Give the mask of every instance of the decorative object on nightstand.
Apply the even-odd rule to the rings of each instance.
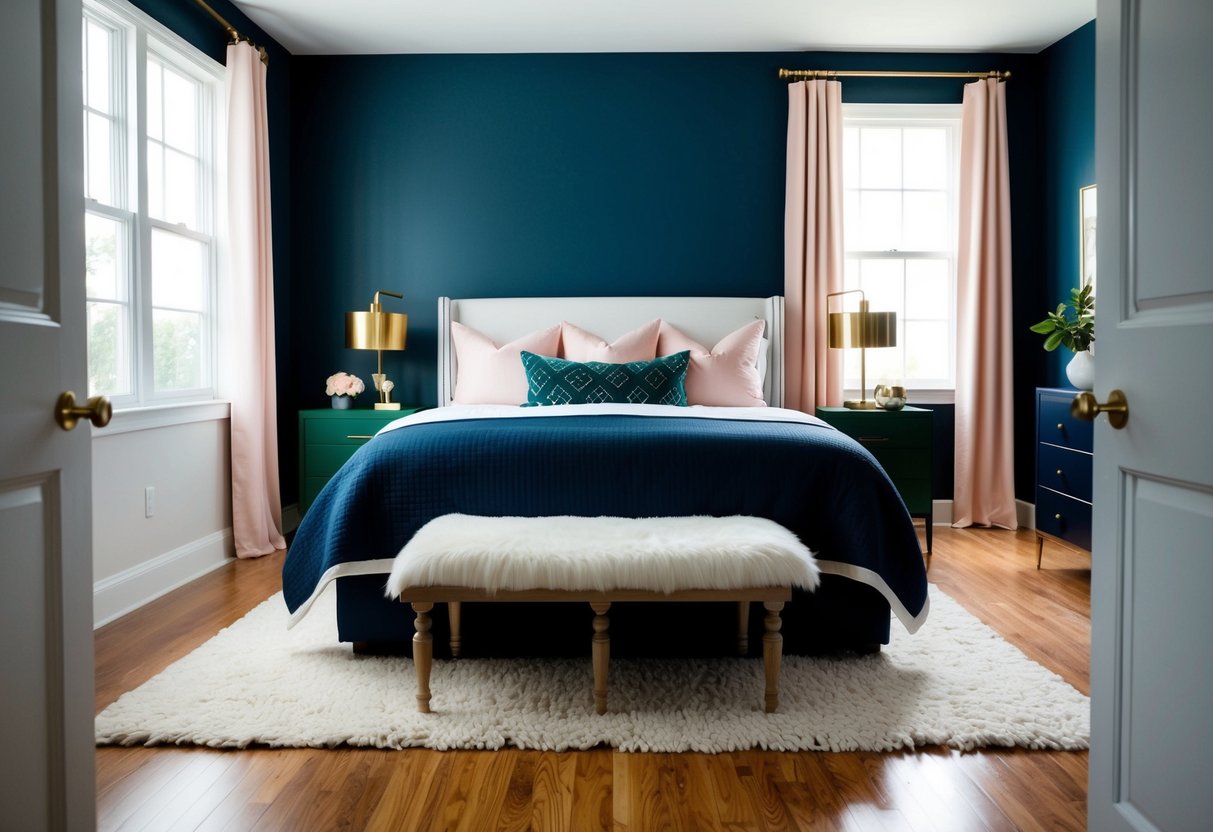
[[[835,349],[859,348],[861,352],[861,372],[860,399],[844,401],[844,407],[850,409],[869,410],[878,408],[876,402],[866,398],[866,348],[896,347],[896,312],[871,312],[863,290],[856,289],[827,294],[827,309],[831,298],[857,293],[861,295],[859,312],[827,312],[828,347]]]
[[[1044,543],[1046,539],[1088,551],[1091,547],[1093,444],[1093,425],[1074,416],[1071,411],[1075,391],[1067,389],[1037,388],[1036,395],[1037,438],[1036,500],[1037,568],[1041,566]]]
[[[895,411],[903,408],[906,404],[907,396],[905,388],[901,386],[878,384],[873,390],[873,397],[878,407],[885,410]]]
[[[351,409],[347,410],[319,409],[300,410],[299,415],[299,512],[302,517],[328,481],[354,453],[360,447],[372,438],[378,430],[396,419],[424,409],[420,406],[407,406],[400,410]]]
[[[326,395],[331,396],[331,405],[333,409],[344,410],[350,409],[354,398],[365,390],[365,385],[359,377],[343,372],[338,372],[326,378]]]
[[[926,553],[931,554],[933,531],[932,440],[933,410],[904,405],[900,410],[891,411],[882,409],[860,410],[841,407],[817,407],[816,416],[859,442],[875,457],[897,488],[911,516],[925,518]]]
[[[377,351],[377,371],[373,376],[375,388],[379,393],[379,399],[374,409],[399,411],[402,405],[389,399],[394,385],[382,371],[382,350],[400,351],[405,349],[407,333],[407,315],[399,313],[384,313],[380,301],[380,294],[402,299],[402,294],[380,289],[376,291],[368,312],[347,312],[346,317],[346,348],[372,350]]]

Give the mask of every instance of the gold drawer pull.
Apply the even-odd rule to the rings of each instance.
[[[1056,427],[1059,431],[1063,431],[1064,433],[1064,423],[1057,423]]]
[[[346,439],[361,439],[368,440],[373,438],[373,435],[347,435]]]
[[[1065,476],[1063,471],[1064,470],[1060,468],[1055,471],[1056,476],[1060,477],[1064,477]]]
[[[1056,513],[1054,519],[1058,521],[1062,521],[1063,519],[1062,515],[1060,513]]]
[[[883,443],[889,441],[889,437],[879,436],[861,436],[856,438],[860,443],[867,444]]]

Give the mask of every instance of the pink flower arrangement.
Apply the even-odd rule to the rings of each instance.
[[[326,379],[326,396],[348,396],[352,398],[365,391],[365,385],[359,377],[343,372],[337,372]]]

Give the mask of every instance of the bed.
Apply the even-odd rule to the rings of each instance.
[[[576,298],[439,300],[438,407],[391,423],[358,451],[317,497],[298,529],[283,567],[283,588],[292,623],[303,617],[326,584],[336,581],[339,638],[361,651],[407,650],[413,617],[407,606],[385,600],[382,589],[395,554],[427,520],[450,512],[489,516],[608,515],[629,517],[739,514],[766,517],[794,531],[816,555],[824,577],[816,593],[797,592],[784,614],[785,651],[792,653],[877,649],[890,639],[892,617],[912,634],[927,616],[926,574],[916,534],[904,505],[886,474],[862,446],[814,417],[782,408],[783,298],[767,298]],[[460,372],[456,332],[465,326],[499,345],[566,320],[611,342],[643,323],[659,318],[709,349],[747,324],[763,333],[756,360],[761,398],[754,406],[639,404],[568,404],[546,407],[459,403]],[[619,611],[612,619],[616,651],[627,654],[677,653],[690,655],[728,652],[735,643],[735,616],[712,605],[652,605]],[[527,644],[531,654],[583,653],[584,610],[575,605],[471,605],[463,609],[467,653],[493,656],[507,649],[502,630],[544,632]],[[435,615],[435,643],[443,644],[443,616]]]

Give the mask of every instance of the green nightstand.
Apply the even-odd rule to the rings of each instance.
[[[932,430],[933,410],[907,406],[897,411],[873,410],[854,410],[841,407],[817,407],[816,416],[855,439],[873,454],[898,489],[911,516],[925,518],[927,553],[932,551]]]
[[[351,409],[347,410],[327,409],[300,410],[299,415],[299,512],[302,517],[328,481],[352,455],[382,427],[397,419],[423,409],[421,406],[402,406],[401,410]]]

